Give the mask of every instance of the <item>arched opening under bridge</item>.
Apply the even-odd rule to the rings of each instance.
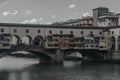
[[[22,44],[28,45],[32,45],[32,37],[28,35],[27,35],[23,37],[22,38]]]
[[[34,40],[34,45],[39,47],[43,47],[44,45],[44,40],[42,36],[39,35],[35,37]]]
[[[13,45],[17,45],[21,43],[21,40],[19,36],[17,35],[13,35],[11,39],[11,44]]]

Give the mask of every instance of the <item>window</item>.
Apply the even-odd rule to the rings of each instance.
[[[42,31],[38,30],[38,34],[39,33]]]
[[[93,34],[92,30],[91,32],[90,30],[90,34]]]
[[[90,46],[93,47],[93,45]]]
[[[29,31],[30,30],[26,29],[26,33],[29,33]]]
[[[104,37],[101,37],[101,40],[104,40]]]
[[[54,44],[54,47],[58,47],[58,44]]]
[[[2,27],[1,32],[4,32],[4,29]]]
[[[83,30],[82,32],[81,30],[81,34],[84,34]]]
[[[60,31],[60,34],[63,34],[63,31]]]
[[[114,34],[114,31],[112,31],[112,34]]]
[[[13,32],[16,33],[17,33],[17,29],[14,29]]]
[[[69,32],[72,34],[73,34],[73,31]]]
[[[99,34],[101,35],[102,33],[100,30]]]
[[[88,47],[88,45],[85,46]]]
[[[99,47],[99,45],[96,45],[96,47]]]
[[[91,44],[92,43],[95,41],[91,40]]]
[[[52,32],[53,31],[49,30],[49,34],[52,34]]]

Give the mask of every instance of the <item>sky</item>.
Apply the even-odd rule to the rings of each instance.
[[[92,9],[99,7],[107,7],[109,8],[111,12],[120,13],[120,8],[119,3],[120,5],[120,0],[0,0],[0,22],[15,23],[27,23],[44,24],[49,24],[54,22],[63,21],[71,19],[82,18],[83,14],[88,13],[92,15]]]

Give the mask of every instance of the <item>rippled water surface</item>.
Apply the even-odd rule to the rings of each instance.
[[[18,58],[8,56],[5,57],[0,59],[0,80],[120,80],[120,64],[100,63],[94,63],[88,62],[84,63],[80,62],[66,61],[65,60],[63,65],[39,65],[39,60],[37,59]]]

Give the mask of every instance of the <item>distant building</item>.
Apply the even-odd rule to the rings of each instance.
[[[87,16],[89,17],[84,17],[81,19],[71,19],[66,21],[53,23],[52,25],[65,25],[74,26],[72,25],[77,26],[75,25],[82,26],[93,26],[93,17]]]
[[[93,9],[93,26],[117,26],[118,24],[118,15],[114,14],[116,13],[109,12],[109,9],[104,7],[101,7]]]
[[[98,24],[98,19],[100,16],[104,16],[105,14],[109,13],[109,9],[104,7],[101,7],[93,9],[93,26],[97,26]]]
[[[93,17],[91,17],[87,16],[89,17],[83,17],[82,19],[78,19],[80,20],[75,24],[79,25],[84,26],[93,26]]]
[[[109,9],[110,8],[103,7],[100,7],[93,9],[93,16],[92,16],[88,13],[84,14],[83,18],[73,19],[72,19],[65,21],[53,23],[52,25],[60,25],[75,26],[116,26],[120,25],[120,21],[119,23],[120,19],[119,21],[120,17],[119,19],[120,15],[120,14],[115,14],[114,12],[110,12]]]
[[[53,23],[52,25],[67,25],[71,26],[72,25],[77,25],[77,21],[78,23],[79,19],[70,19],[70,20],[58,22]]]
[[[102,16],[98,18],[98,26],[118,26],[118,16],[114,15],[109,15],[111,16],[107,15],[106,16]]]
[[[116,15],[118,16],[118,25],[120,25],[120,13]]]

